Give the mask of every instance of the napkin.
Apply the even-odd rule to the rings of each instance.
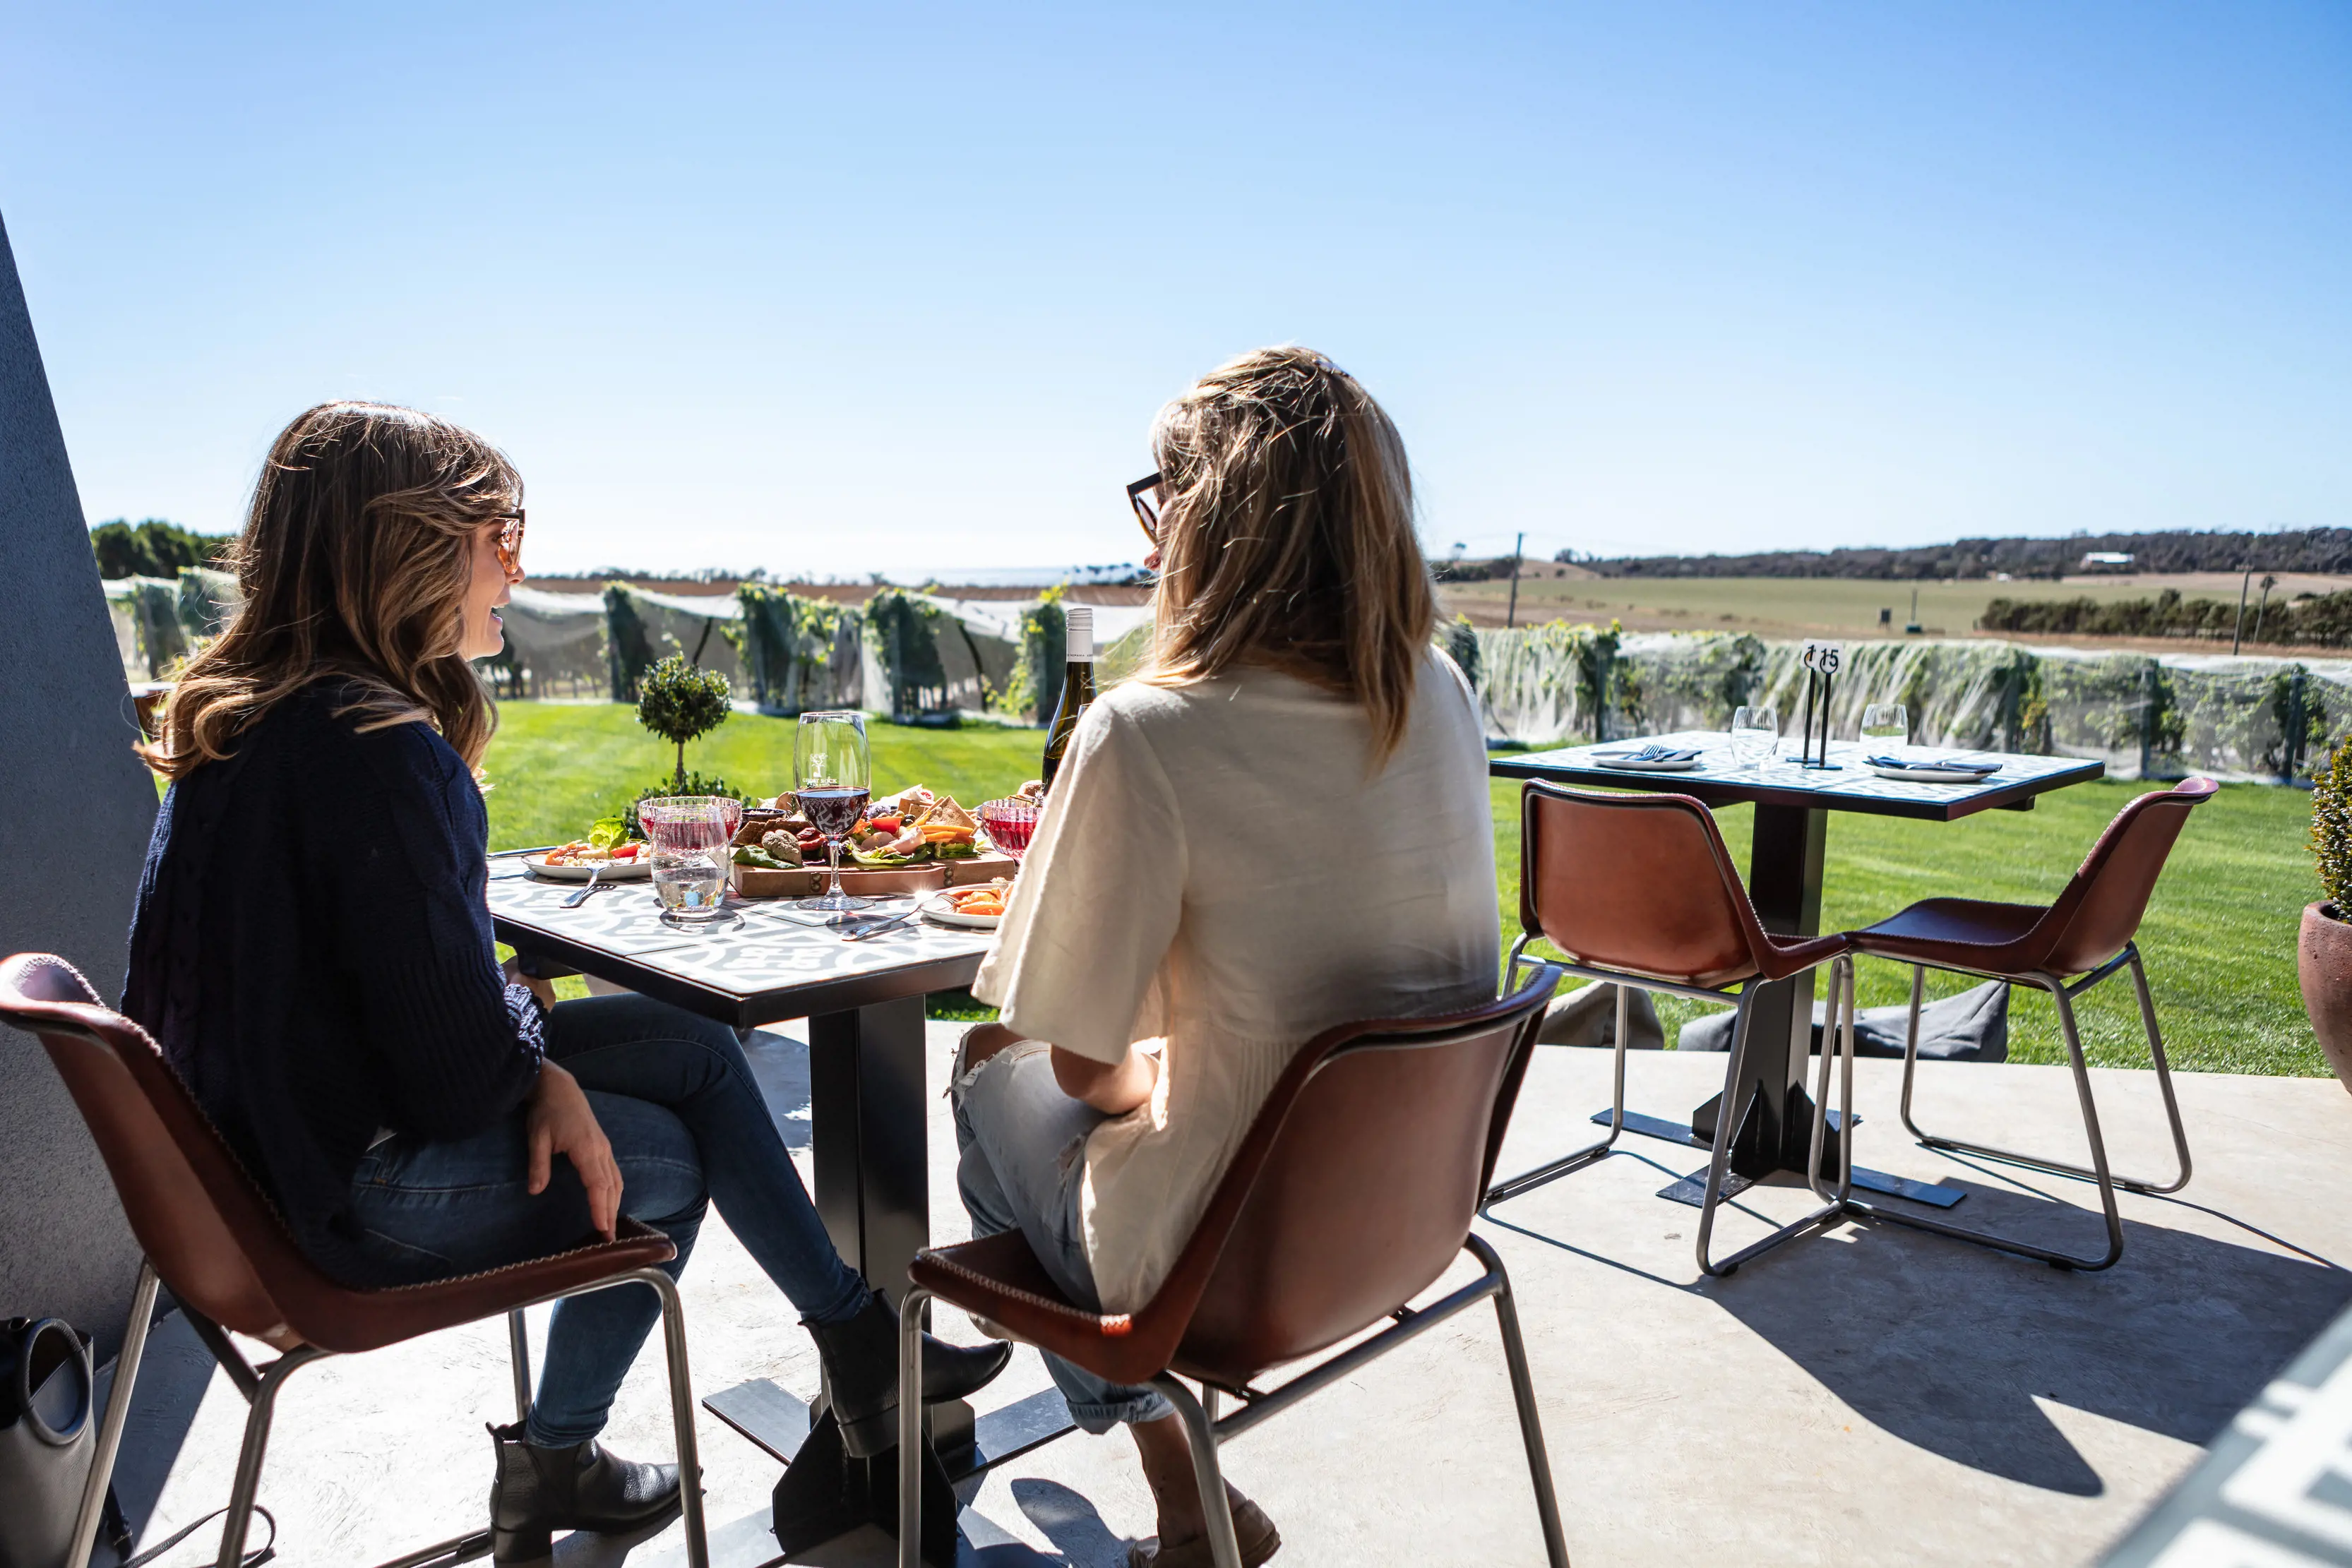
[[[1611,760],[1629,760],[1649,762],[1696,760],[1701,754],[1701,748],[1675,748],[1652,744],[1636,751],[1613,753],[1597,752],[1596,757]]]
[[[1932,768],[1948,771],[1962,771],[1988,775],[2000,771],[2000,763],[1957,759],[1901,758],[1874,755],[1866,759],[1871,766],[1893,768]]]

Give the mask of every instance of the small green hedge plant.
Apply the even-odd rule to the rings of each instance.
[[[2322,762],[2313,771],[2313,810],[2309,845],[2314,854],[2322,888],[2336,919],[2352,918],[2352,735],[2328,751]]]

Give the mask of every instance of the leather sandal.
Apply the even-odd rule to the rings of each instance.
[[[1228,1497],[1244,1568],[1257,1568],[1277,1553],[1282,1542],[1275,1524],[1260,1507],[1228,1486]],[[1162,1547],[1156,1537],[1131,1543],[1128,1558],[1129,1568],[1212,1568],[1213,1559],[1209,1539],[1204,1535],[1168,1547]]]

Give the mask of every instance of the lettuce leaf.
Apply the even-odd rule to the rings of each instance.
[[[619,815],[600,820],[593,823],[586,838],[587,844],[595,849],[611,849],[627,841],[630,837],[626,819]]]
[[[941,861],[972,858],[977,858],[981,852],[977,843],[970,839],[959,841],[944,842],[927,847]]]
[[[848,857],[858,865],[869,869],[898,869],[915,863],[925,855],[923,851],[912,855],[901,855],[880,852],[870,852],[851,849]]]

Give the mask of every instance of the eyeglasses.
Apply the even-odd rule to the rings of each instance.
[[[1161,544],[1160,497],[1163,477],[1161,472],[1157,471],[1127,486],[1127,495],[1142,529],[1154,549],[1158,549]]]
[[[492,519],[501,525],[495,550],[501,567],[510,576],[521,575],[520,557],[526,525],[524,509],[519,507],[513,514]]]

